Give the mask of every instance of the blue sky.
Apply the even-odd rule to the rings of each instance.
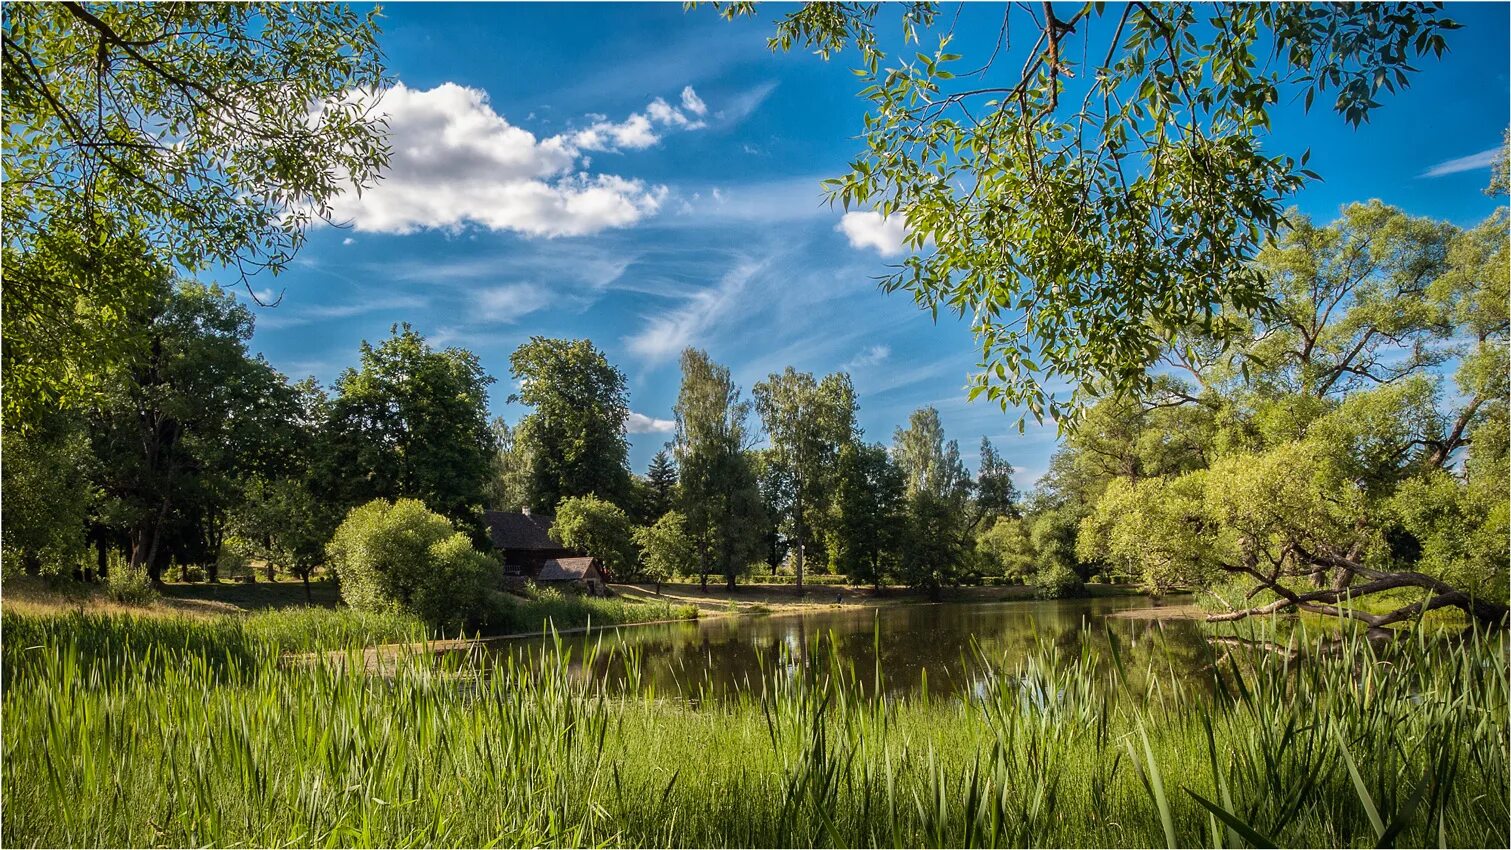
[[[311,373],[327,385],[356,360],[360,341],[383,339],[394,322],[409,321],[435,344],[466,346],[495,378],[491,408],[513,423],[525,411],[509,404],[508,354],[531,335],[591,338],[628,376],[631,395],[631,465],[638,472],[668,439],[678,381],[677,354],[687,344],[705,348],[746,388],[788,365],[816,373],[849,370],[860,397],[860,421],[869,439],[885,441],[914,408],[933,404],[972,464],[981,435],[990,436],[1027,485],[1043,472],[1055,444],[1053,425],[1016,432],[1016,417],[987,402],[966,404],[963,386],[979,356],[966,322],[942,315],[937,325],[904,294],[883,295],[873,279],[899,258],[894,230],[823,205],[818,181],[845,171],[864,112],[850,55],[826,62],[805,53],[771,54],[764,45],[779,7],[731,24],[707,9],[684,12],[680,4],[477,4],[395,4],[384,8],[382,43],[397,87],[386,100],[397,150],[391,174],[377,189],[337,205],[351,227],[315,229],[292,269],[253,285],[285,293],[278,307],[258,309],[254,348],[295,378]],[[1413,212],[1470,226],[1495,207],[1480,191],[1508,120],[1508,7],[1504,4],[1449,5],[1465,28],[1449,34],[1450,51],[1441,62],[1426,61],[1407,92],[1393,97],[1357,132],[1328,110],[1281,107],[1267,148],[1297,153],[1310,146],[1312,167],[1324,177],[1296,199],[1303,211],[1326,221],[1346,202],[1378,198]],[[1002,6],[964,6],[954,24],[967,60],[990,52]]]

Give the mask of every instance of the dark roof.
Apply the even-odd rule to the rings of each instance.
[[[537,550],[564,551],[568,549],[551,538],[549,533],[554,520],[554,516],[500,511],[485,511],[485,520],[489,528],[491,541],[496,548],[511,550]]]
[[[537,581],[571,581],[582,580],[589,577],[589,572],[598,572],[594,569],[596,559],[589,557],[574,557],[546,560],[536,578]]]

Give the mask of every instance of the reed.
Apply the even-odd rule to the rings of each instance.
[[[631,654],[628,683],[592,678],[594,663],[559,641],[527,656],[410,653],[381,677],[347,663],[289,665],[280,641],[199,621],[167,627],[147,621],[34,623],[5,618],[3,841],[9,845],[488,845],[845,846],[1508,845],[1508,677],[1502,642],[1411,637],[1379,649],[1358,638],[1306,654],[1307,635],[1289,631],[1280,652],[1217,645],[1203,682],[1177,676],[1150,654],[1139,666],[1115,645],[1110,658],[1045,645],[1019,661],[977,658],[971,699],[869,699],[881,670],[856,671],[817,642],[733,693],[717,693],[709,682],[687,684],[682,698],[669,699],[638,683]],[[587,654],[619,652],[607,639]],[[1261,624],[1250,641],[1275,641]]]

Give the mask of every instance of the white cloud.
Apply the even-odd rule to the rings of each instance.
[[[477,316],[488,321],[511,322],[549,306],[553,303],[552,294],[543,286],[533,283],[517,283],[480,290],[476,295]]]
[[[655,433],[666,433],[675,430],[675,422],[672,420],[655,418],[633,411],[629,413],[626,427],[628,432],[632,434]]]
[[[626,338],[625,342],[631,352],[649,362],[661,362],[677,355],[686,347],[697,344],[705,332],[714,326],[738,304],[740,294],[751,279],[761,267],[759,263],[746,261],[741,263],[724,275],[714,287],[697,291],[689,296],[681,308],[651,317],[640,332]]]
[[[701,116],[707,114],[707,107],[705,103],[696,93],[692,86],[688,85],[682,90],[681,97],[683,108],[696,115]]]
[[[454,230],[470,225],[543,237],[580,235],[631,225],[658,211],[668,189],[614,174],[589,173],[588,151],[640,150],[659,143],[661,128],[695,129],[703,125],[658,97],[647,110],[615,123],[598,115],[588,127],[543,139],[494,113],[485,91],[448,82],[429,90],[412,89],[401,83],[384,93],[376,111],[387,116],[393,157],[384,180],[360,195],[346,194],[334,203],[334,217],[350,219],[358,231],[404,233],[433,228]]]
[[[853,248],[872,248],[884,256],[894,256],[905,251],[906,220],[900,213],[884,219],[879,212],[846,212],[835,229],[845,234]]]
[[[1489,167],[1499,160],[1503,153],[1503,148],[1496,147],[1478,153],[1441,162],[1431,167],[1422,173],[1420,177],[1436,177]]]
[[[341,244],[347,246],[351,245],[355,243],[355,238],[347,237],[343,239]]]
[[[890,356],[891,350],[889,346],[884,344],[876,344],[868,347],[855,355],[852,359],[842,366],[842,370],[849,371],[859,368],[878,364],[884,361]]]

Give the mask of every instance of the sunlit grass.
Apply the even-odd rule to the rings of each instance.
[[[843,666],[818,641],[734,695],[689,686],[693,699],[665,700],[632,679],[626,688],[590,678],[562,642],[529,658],[413,653],[382,677],[351,664],[288,665],[279,654],[292,641],[186,620],[171,630],[155,621],[35,623],[7,616],[4,637],[4,842],[10,845],[591,845],[760,846],[919,845],[1151,846],[1214,844],[1507,846],[1507,660],[1499,639],[1452,643],[1422,636],[1377,650],[1360,641],[1299,662],[1284,653],[1219,646],[1205,682],[1175,673],[1151,653],[1118,652],[1112,664],[1047,646],[1010,666],[982,658],[974,699],[864,699],[860,681],[880,673]]]

